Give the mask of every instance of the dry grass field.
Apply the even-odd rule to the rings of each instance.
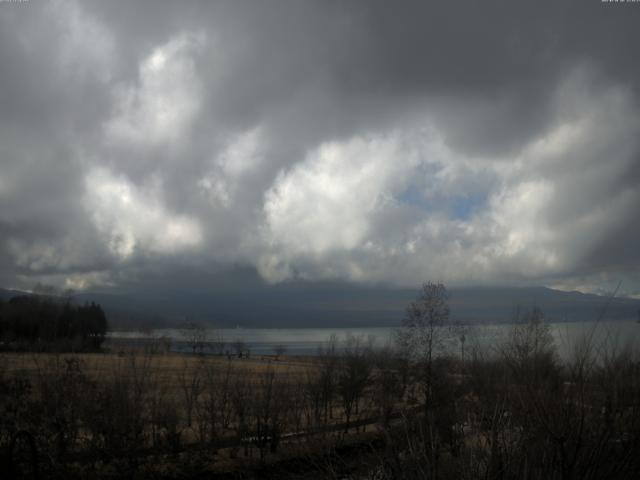
[[[5,352],[0,354],[0,368],[6,375],[30,378],[38,375],[61,371],[69,366],[69,362],[75,362],[89,378],[96,380],[133,374],[136,370],[142,368],[150,376],[160,378],[167,387],[179,388],[181,376],[188,372],[211,368],[223,369],[230,365],[239,370],[249,378],[255,378],[266,371],[272,371],[280,376],[293,377],[302,377],[311,369],[318,368],[312,357],[293,357],[281,356],[276,360],[274,356],[261,356],[239,359],[234,356],[230,360],[223,356],[206,356],[171,353],[156,355],[149,355],[142,352],[112,353],[59,353]]]

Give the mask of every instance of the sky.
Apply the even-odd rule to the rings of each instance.
[[[640,297],[640,2],[613,3],[597,0],[538,2],[311,1],[121,2],[30,1],[0,3],[0,287],[29,288],[38,283],[77,290],[132,289],[146,285],[214,287],[228,281],[241,288],[248,271],[266,285],[313,281],[410,288],[432,279],[453,286],[544,286],[600,293],[622,282],[619,294]]]

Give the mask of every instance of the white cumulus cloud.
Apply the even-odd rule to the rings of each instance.
[[[149,184],[144,188],[139,188],[122,176],[118,176],[103,168],[99,168],[90,172],[86,180],[86,193],[84,201],[96,227],[102,235],[111,253],[123,260],[132,256],[136,251],[166,254],[170,254],[196,247],[202,242],[201,228],[197,220],[188,216],[169,212],[163,205],[158,185]]]
[[[106,136],[113,142],[130,142],[134,144],[149,145],[172,143],[179,141],[184,135],[198,110],[202,86],[196,70],[193,56],[202,46],[205,41],[204,34],[182,34],[172,38],[166,43],[157,47],[140,63],[137,83],[133,85],[120,85],[116,92],[114,115],[106,124]]]

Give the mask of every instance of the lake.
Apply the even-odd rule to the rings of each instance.
[[[276,346],[283,345],[288,355],[316,355],[319,347],[326,343],[332,334],[336,336],[340,346],[348,335],[358,336],[364,339],[371,339],[378,348],[393,343],[393,333],[397,328],[379,327],[369,328],[296,328],[274,329],[256,328],[210,329],[206,331],[208,341],[213,342],[221,340],[226,344],[224,350],[232,350],[231,344],[241,340],[254,355],[273,354]],[[589,336],[597,348],[622,348],[627,346],[637,349],[640,345],[640,323],[632,321],[611,321],[607,322],[581,322],[549,323],[560,356],[566,358],[571,354],[577,342]],[[512,324],[469,325],[464,327],[465,337],[465,349],[468,353],[474,348],[490,351],[496,348],[508,337]],[[173,351],[189,351],[189,346],[185,340],[184,331],[179,329],[159,329],[148,332],[109,332],[109,338],[121,342],[143,342],[163,336],[171,338]],[[455,334],[448,344],[449,351],[456,353],[460,351],[459,334]]]

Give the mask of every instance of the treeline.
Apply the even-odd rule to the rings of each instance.
[[[101,306],[92,302],[77,306],[68,298],[39,295],[22,295],[11,298],[8,302],[0,301],[0,340],[4,350],[72,351],[90,351],[99,349],[105,337],[108,328],[107,319]]]

